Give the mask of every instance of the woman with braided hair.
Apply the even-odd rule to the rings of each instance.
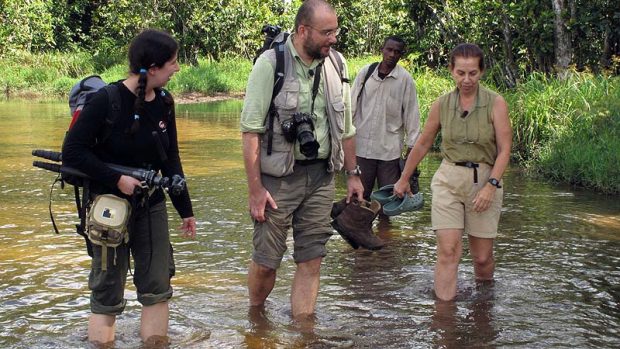
[[[81,171],[92,178],[91,195],[114,194],[132,203],[131,214],[127,228],[130,240],[113,249],[92,243],[93,256],[89,282],[92,315],[89,319],[88,334],[89,341],[102,344],[112,342],[114,337],[116,315],[121,314],[125,307],[124,290],[131,252],[135,268],[133,278],[137,291],[137,299],[143,305],[140,332],[143,341],[167,337],[169,312],[168,301],[173,293],[170,281],[175,272],[172,247],[170,241],[164,191],[159,188],[151,192],[141,189],[141,182],[130,176],[123,175],[104,164],[109,163],[158,171],[165,177],[184,176],[179,155],[173,98],[163,87],[180,68],[177,61],[178,43],[169,34],[155,30],[145,30],[133,39],[129,48],[129,77],[115,83],[120,98],[120,113],[110,126],[107,114],[112,102],[108,91],[101,89],[92,97],[67,135],[63,148],[63,164]],[[186,237],[195,238],[196,224],[188,191],[186,187],[179,195],[170,195],[173,205],[183,220],[181,229]],[[109,136],[101,137],[105,127],[109,128]]]

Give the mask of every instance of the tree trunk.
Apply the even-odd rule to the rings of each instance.
[[[506,85],[510,88],[516,87],[517,77],[517,68],[514,60],[512,38],[509,19],[506,13],[505,8],[501,8],[503,22],[502,31],[504,38],[505,63],[502,68],[502,70],[504,73],[504,78]]]
[[[554,14],[555,53],[555,64],[559,77],[562,79],[566,78],[567,74],[567,69],[571,62],[572,50],[570,35],[567,29],[566,22],[563,17],[566,7],[564,0],[551,0]]]

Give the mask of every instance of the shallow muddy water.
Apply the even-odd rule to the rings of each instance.
[[[278,281],[263,312],[250,312],[247,303],[246,272],[251,253],[252,224],[247,213],[246,188],[238,126],[241,101],[178,106],[178,122],[181,151],[198,223],[198,238],[185,241],[176,231],[172,233],[178,275],[173,278],[174,296],[171,301],[170,335],[173,348],[607,348],[620,348],[620,198],[543,183],[523,176],[518,168],[512,167],[505,176],[504,209],[496,246],[496,281],[494,285],[475,285],[470,256],[465,252],[459,271],[458,295],[456,302],[435,304],[432,293],[435,239],[430,227],[430,178],[440,161],[430,156],[422,165],[421,187],[427,201],[423,211],[396,216],[390,224],[374,226],[387,245],[378,252],[351,249],[337,234],[328,242],[329,255],[324,259],[316,317],[312,323],[293,323],[290,318],[289,292],[295,264],[287,254],[278,273]],[[52,207],[61,235],[54,235],[47,210],[54,173],[32,167],[32,148],[58,149],[69,121],[67,107],[63,104],[0,103],[0,222],[0,348],[85,348],[86,328],[89,305],[87,282],[89,261],[82,238],[73,233],[76,219],[72,190],[56,188],[51,195]],[[139,303],[129,280],[126,312],[118,318],[116,348],[139,348]],[[172,228],[181,224],[176,212],[170,206]],[[339,179],[338,198],[344,195],[343,180]]]

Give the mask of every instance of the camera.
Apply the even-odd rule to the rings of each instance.
[[[274,38],[281,32],[281,27],[276,25],[271,25],[267,24],[262,27],[261,33],[264,33],[267,37]]]
[[[293,143],[296,139],[298,142],[300,147],[300,151],[307,159],[315,159],[318,155],[319,144],[315,138],[314,133],[314,127],[312,119],[309,114],[299,112],[292,115],[291,119],[284,120],[281,124],[282,131],[284,136],[287,141]]]

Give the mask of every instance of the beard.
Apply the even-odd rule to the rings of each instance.
[[[308,40],[303,45],[304,49],[308,55],[314,59],[321,59],[327,57],[329,54],[329,49],[325,55],[322,51],[322,46],[310,40]]]

